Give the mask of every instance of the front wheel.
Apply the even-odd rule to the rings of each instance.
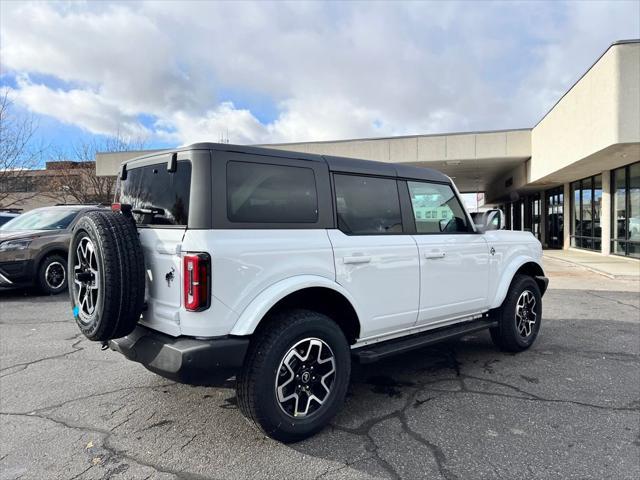
[[[540,329],[542,318],[542,303],[540,290],[537,283],[532,277],[524,275],[516,275],[512,281],[510,288],[502,305],[491,314],[498,322],[498,326],[490,330],[491,337],[495,345],[502,350],[510,352],[518,352],[528,349],[534,342]]]
[[[335,322],[323,314],[304,310],[292,310],[274,315],[255,336],[246,358],[244,367],[237,380],[237,392],[240,409],[264,433],[277,440],[285,442],[299,441],[312,435],[329,423],[344,402],[350,375],[350,349],[344,334]]]

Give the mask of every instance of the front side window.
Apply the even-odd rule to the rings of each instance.
[[[120,180],[115,201],[132,206],[132,211],[137,223],[141,225],[169,225],[186,226],[188,221],[191,178],[191,163],[187,161],[179,161],[175,172],[168,172],[166,162],[128,169],[126,180]]]
[[[338,221],[338,228],[348,234],[361,235],[401,233],[403,230],[397,184],[395,179],[380,178],[352,175],[335,174],[334,178]]]
[[[234,161],[230,161],[227,165],[227,216],[231,222],[254,223],[316,223],[318,218],[318,201],[314,171],[310,168]]]
[[[415,220],[417,233],[460,233],[471,231],[463,208],[450,185],[408,181],[408,186]]]

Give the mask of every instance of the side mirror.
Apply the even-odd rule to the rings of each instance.
[[[486,211],[485,214],[484,231],[491,230],[504,230],[506,227],[506,219],[505,215],[503,211],[499,209],[494,209]]]

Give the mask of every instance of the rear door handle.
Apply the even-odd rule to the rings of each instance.
[[[440,259],[445,258],[446,254],[445,252],[428,252],[430,253],[425,253],[424,256],[427,259]]]
[[[346,264],[359,264],[370,263],[371,261],[371,257],[369,256],[365,256],[359,255],[357,256],[351,256],[343,257],[343,263]]]

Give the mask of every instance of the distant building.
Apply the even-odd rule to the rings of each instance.
[[[534,127],[522,129],[379,138],[263,145],[284,150],[359,158],[432,167],[450,175],[462,192],[484,193],[477,199],[485,205],[498,205],[505,211],[508,229],[532,231],[547,248],[577,248],[640,258],[640,39],[613,43]],[[98,175],[116,173],[120,162],[141,153],[99,154],[96,159]],[[438,214],[425,211],[424,215]]]
[[[36,208],[61,203],[98,203],[111,200],[115,180],[114,176],[98,178],[95,174],[95,161],[50,161],[45,163],[45,168],[5,172],[0,177],[0,208],[9,206],[22,211],[26,211]]]

